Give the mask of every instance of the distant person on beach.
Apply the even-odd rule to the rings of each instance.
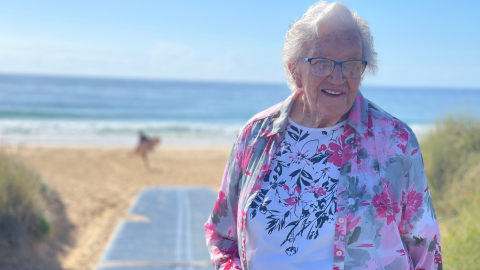
[[[149,138],[144,132],[140,130],[138,133],[139,138],[139,142],[135,150],[135,154],[139,155],[143,160],[144,164],[147,169],[150,169],[150,166],[147,154],[152,151],[160,142],[160,138],[159,137]]]
[[[427,183],[420,148],[415,135],[405,123],[389,114],[363,96],[359,89],[365,71],[374,73],[377,68],[377,57],[368,23],[356,13],[343,4],[320,1],[309,8],[303,17],[292,25],[286,34],[282,55],[282,60],[288,85],[293,93],[284,101],[252,117],[238,134],[224,172],[221,186],[212,214],[205,225],[207,245],[215,269],[245,269],[254,270],[277,269],[323,270],[364,269],[442,269],[439,229]]]

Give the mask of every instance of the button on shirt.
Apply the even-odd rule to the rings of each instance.
[[[272,172],[262,181],[260,191],[250,206],[246,223],[246,255],[250,270],[277,269],[306,269],[331,270],[333,266],[335,226],[336,198],[339,172],[340,157],[337,153],[340,148],[340,137],[343,133],[345,121],[328,128],[309,128],[298,125],[290,119],[287,124],[286,135],[281,143],[271,164]],[[342,252],[337,251],[337,255]]]

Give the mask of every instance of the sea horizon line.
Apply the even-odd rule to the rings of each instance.
[[[286,81],[282,82],[252,81],[219,80],[201,79],[162,78],[142,77],[116,76],[106,76],[100,75],[98,76],[90,75],[55,74],[25,73],[16,73],[0,72],[0,78],[5,77],[52,79],[80,80],[103,81],[147,82],[154,83],[175,83],[198,84],[205,84],[220,85],[224,84],[233,85],[254,85],[259,86],[263,85],[268,86],[284,86],[288,88]],[[388,88],[393,89],[404,88],[407,90],[461,90],[480,91],[480,86],[477,87],[473,86],[447,86],[425,85],[411,85],[407,84],[403,85],[364,84],[359,87],[361,88],[370,88],[374,89],[383,88]]]

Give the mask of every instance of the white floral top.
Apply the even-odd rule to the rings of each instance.
[[[257,196],[250,206],[246,223],[246,255],[250,270],[273,269],[306,269],[331,270],[333,266],[333,257],[335,226],[336,197],[340,166],[340,157],[335,150],[339,149],[340,140],[346,121],[327,128],[309,128],[298,125],[289,119],[287,123],[286,135],[282,141],[271,164],[272,172],[261,183],[261,189]]]

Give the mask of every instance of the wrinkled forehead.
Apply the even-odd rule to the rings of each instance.
[[[310,42],[308,50],[308,57],[323,57],[328,56],[331,54],[335,54],[340,56],[357,57],[362,57],[362,42],[360,36],[358,32],[353,30],[336,30],[326,29],[319,31],[319,37]]]

